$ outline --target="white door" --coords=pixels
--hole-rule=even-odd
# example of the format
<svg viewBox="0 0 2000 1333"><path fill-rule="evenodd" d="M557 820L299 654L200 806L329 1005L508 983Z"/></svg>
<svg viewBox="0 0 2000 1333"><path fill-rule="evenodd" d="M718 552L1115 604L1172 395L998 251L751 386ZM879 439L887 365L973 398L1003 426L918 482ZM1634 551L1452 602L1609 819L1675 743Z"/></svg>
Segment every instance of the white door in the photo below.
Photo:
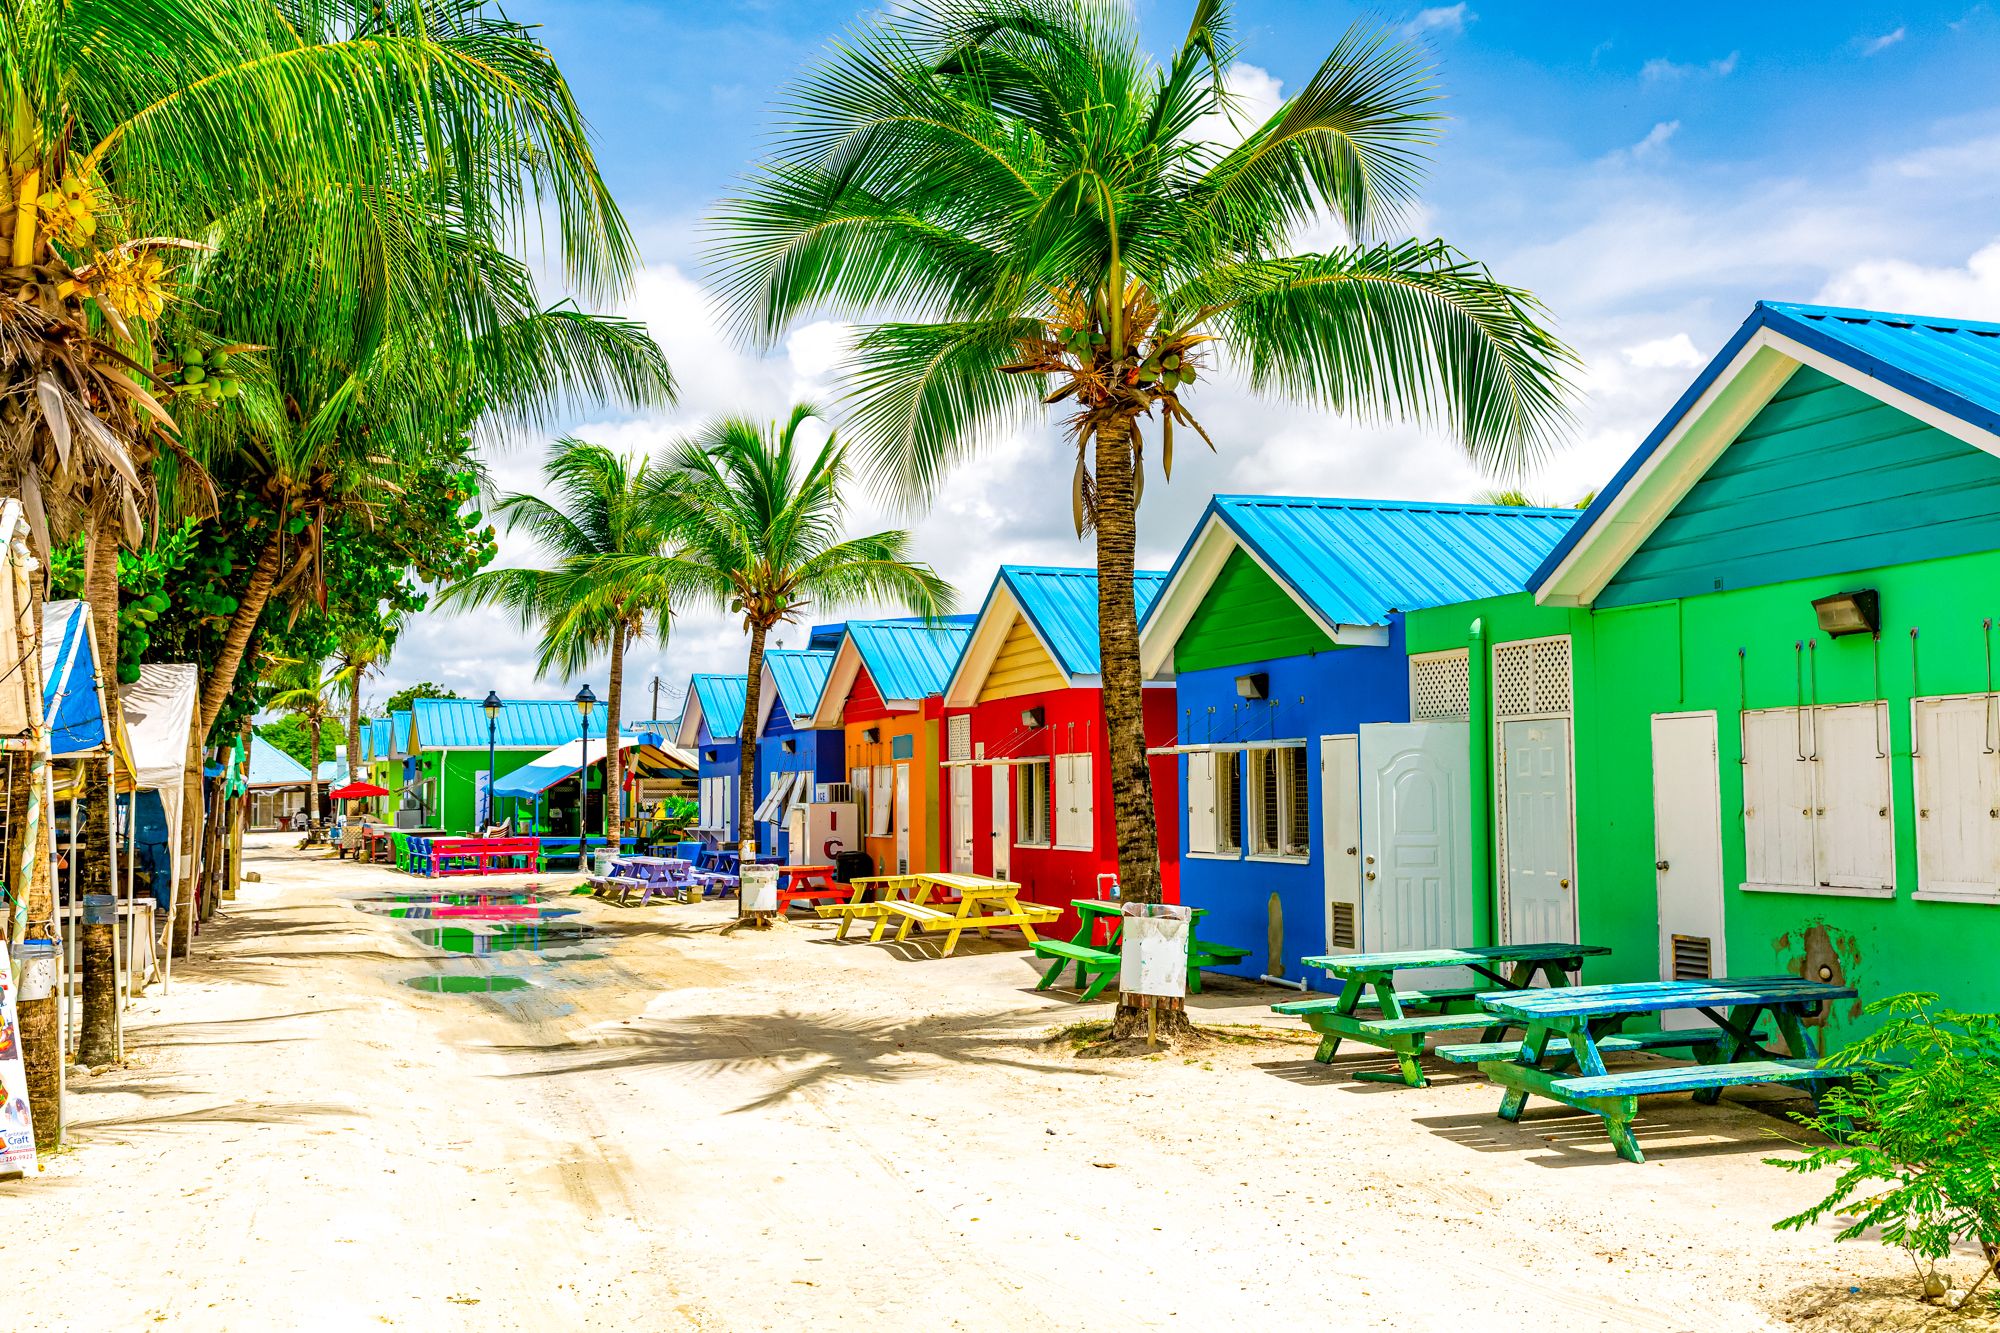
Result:
<svg viewBox="0 0 2000 1333"><path fill-rule="evenodd" d="M1360 728L1359 751L1362 780L1363 938L1369 952L1455 947L1471 943L1471 862L1467 815L1469 780L1469 727L1465 722L1368 723ZM1422 984L1444 979L1418 974Z"/></svg>
<svg viewBox="0 0 2000 1333"><path fill-rule="evenodd" d="M972 769L968 764L951 769L953 854L952 865L954 872L968 874L973 873L972 784Z"/></svg>
<svg viewBox="0 0 2000 1333"><path fill-rule="evenodd" d="M986 769L990 777L992 826L990 835L992 855L992 877L1002 880L1009 879L1010 854L1012 841L1010 790L1013 777L1013 768L1002 762Z"/></svg>
<svg viewBox="0 0 2000 1333"><path fill-rule="evenodd" d="M1651 722L1660 975L1667 980L1725 976L1724 905L1716 715L1705 712L1654 715ZM1662 1015L1668 1026L1688 1026L1706 1022L1697 1013Z"/></svg>
<svg viewBox="0 0 2000 1333"><path fill-rule="evenodd" d="M1570 722L1566 719L1511 720L1502 725L1504 882L1501 943L1578 942L1574 887L1573 818L1570 765Z"/></svg>
<svg viewBox="0 0 2000 1333"><path fill-rule="evenodd" d="M1362 885L1361 844L1362 840L1359 738L1355 735L1322 736L1320 743L1323 803L1322 818L1327 903L1326 936L1328 953L1354 952L1364 946L1361 927Z"/></svg>
<svg viewBox="0 0 2000 1333"><path fill-rule="evenodd" d="M908 873L910 869L910 779L908 763L897 763L894 780L896 854L898 862L897 873Z"/></svg>

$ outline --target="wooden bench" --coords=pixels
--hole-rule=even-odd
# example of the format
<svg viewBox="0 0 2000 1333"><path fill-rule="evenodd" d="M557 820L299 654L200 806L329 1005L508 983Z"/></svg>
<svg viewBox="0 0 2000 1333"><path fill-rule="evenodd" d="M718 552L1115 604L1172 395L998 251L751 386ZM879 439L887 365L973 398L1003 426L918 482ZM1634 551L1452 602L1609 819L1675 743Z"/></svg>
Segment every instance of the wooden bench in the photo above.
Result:
<svg viewBox="0 0 2000 1333"><path fill-rule="evenodd" d="M1490 987L1463 987L1399 990L1394 993L1398 1006L1405 1008L1473 1001ZM1273 1013L1291 1016L1301 1016L1311 1013L1336 1011L1342 1002L1338 995L1306 1000L1285 1002L1271 1006ZM1356 1010L1380 1010L1381 1002L1375 999L1362 999L1354 1006Z"/></svg>
<svg viewBox="0 0 2000 1333"><path fill-rule="evenodd" d="M1202 984L1201 971L1205 968L1221 966L1240 962L1251 955L1252 950L1244 947L1226 945L1195 939L1191 943L1188 977L1188 989L1191 994L1200 994Z"/></svg>
<svg viewBox="0 0 2000 1333"><path fill-rule="evenodd" d="M912 926L926 933L946 935L940 956L950 956L963 932L974 930L984 937L990 929L1017 928L1031 944L1038 942L1034 929L1057 920L1061 914L1061 908L1030 903L1022 905L1011 893L1003 896L985 897L963 896L955 912L924 903L890 901L889 913L878 921L871 938L879 941L891 915L903 918L896 935L897 942L905 941ZM981 902L993 902L1000 910L989 914L977 910Z"/></svg>
<svg viewBox="0 0 2000 1333"><path fill-rule="evenodd" d="M827 919L836 919L840 922L835 939L844 940L850 927L858 920L874 920L888 915L889 909L887 901L878 900L856 903L823 904L816 907L817 916Z"/></svg>
<svg viewBox="0 0 2000 1333"><path fill-rule="evenodd" d="M1046 990L1058 979L1065 963L1075 962L1074 984L1082 992L1080 998L1085 1001L1096 999L1109 984L1119 976L1122 966L1122 955L1120 951L1095 947L1068 941L1040 940L1033 945L1035 956L1059 960L1055 966L1049 969L1037 985L1036 990Z"/></svg>
<svg viewBox="0 0 2000 1333"><path fill-rule="evenodd" d="M1598 1049L1603 1054L1682 1050L1700 1051L1718 1049L1731 1038L1730 1034L1716 1028L1697 1028L1610 1035L1599 1040ZM1442 1046L1432 1052L1446 1062L1475 1064L1489 1060L1507 1059L1518 1053L1520 1042L1516 1040ZM1549 1056L1566 1055L1571 1052L1567 1038L1550 1038L1546 1051ZM1762 1033L1753 1035L1753 1039L1763 1041Z"/></svg>
<svg viewBox="0 0 2000 1333"><path fill-rule="evenodd" d="M1654 1094L1719 1091L1726 1087L1765 1083L1794 1083L1825 1084L1839 1081L1838 1076L1810 1060L1782 1058L1765 1060L1635 1069L1600 1075L1580 1075L1554 1080L1552 1087L1580 1100L1629 1099Z"/></svg>

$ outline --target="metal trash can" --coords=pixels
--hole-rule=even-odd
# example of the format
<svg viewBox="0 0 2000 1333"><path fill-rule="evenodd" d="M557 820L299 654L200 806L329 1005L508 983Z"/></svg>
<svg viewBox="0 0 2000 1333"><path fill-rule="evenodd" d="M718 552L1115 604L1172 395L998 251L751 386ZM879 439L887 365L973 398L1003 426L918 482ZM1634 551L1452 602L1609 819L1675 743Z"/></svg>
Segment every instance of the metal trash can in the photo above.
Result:
<svg viewBox="0 0 2000 1333"><path fill-rule="evenodd" d="M20 966L20 985L16 999L24 1002L45 1000L54 996L60 963L60 952L55 942L50 939L24 939L13 953Z"/></svg>

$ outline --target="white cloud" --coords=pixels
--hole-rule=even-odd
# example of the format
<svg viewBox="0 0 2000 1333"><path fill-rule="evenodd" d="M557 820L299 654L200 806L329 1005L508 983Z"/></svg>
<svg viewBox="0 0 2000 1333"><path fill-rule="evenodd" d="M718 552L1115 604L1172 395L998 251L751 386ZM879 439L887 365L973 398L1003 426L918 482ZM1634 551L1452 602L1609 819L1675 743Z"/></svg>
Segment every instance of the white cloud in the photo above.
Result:
<svg viewBox="0 0 2000 1333"><path fill-rule="evenodd" d="M1874 37L1858 39L1863 56L1873 56L1902 42L1907 36L1907 27L1900 26L1891 31Z"/></svg>
<svg viewBox="0 0 2000 1333"><path fill-rule="evenodd" d="M1732 50L1727 56L1705 63L1679 63L1663 57L1646 60L1641 69L1641 78L1654 83L1673 81L1701 75L1718 78L1726 77L1734 72L1739 62L1740 52Z"/></svg>
<svg viewBox="0 0 2000 1333"><path fill-rule="evenodd" d="M1687 333L1679 332L1666 337L1654 339L1623 349L1621 354L1626 362L1633 366L1645 369L1664 368L1692 369L1703 365L1704 359Z"/></svg>
<svg viewBox="0 0 2000 1333"><path fill-rule="evenodd" d="M1963 266L1930 267L1895 258L1868 259L1851 265L1832 276L1816 297L1823 303L1905 313L2000 322L2000 239L1996 239L1972 254Z"/></svg>
<svg viewBox="0 0 2000 1333"><path fill-rule="evenodd" d="M1476 14L1470 12L1468 4L1463 2L1452 5L1432 7L1423 9L1404 25L1404 31L1412 36L1433 32L1458 35L1463 33L1467 24L1477 18Z"/></svg>
<svg viewBox="0 0 2000 1333"><path fill-rule="evenodd" d="M1209 113L1197 119L1188 131L1190 140L1207 140L1225 149L1233 148L1273 115L1285 100L1280 79L1261 68L1247 63L1239 62L1227 68L1224 77L1224 87L1230 103L1226 112Z"/></svg>
<svg viewBox="0 0 2000 1333"><path fill-rule="evenodd" d="M1676 119L1656 123L1641 140L1627 147L1615 150L1602 160L1609 165L1634 162L1644 163L1664 155L1667 145L1680 128L1681 122Z"/></svg>

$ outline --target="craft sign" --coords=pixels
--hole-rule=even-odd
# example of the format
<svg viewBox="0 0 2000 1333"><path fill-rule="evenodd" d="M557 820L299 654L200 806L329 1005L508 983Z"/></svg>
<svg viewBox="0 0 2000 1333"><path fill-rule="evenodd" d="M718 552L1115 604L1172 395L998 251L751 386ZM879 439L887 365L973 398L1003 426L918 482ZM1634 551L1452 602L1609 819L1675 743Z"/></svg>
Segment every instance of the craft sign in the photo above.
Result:
<svg viewBox="0 0 2000 1333"><path fill-rule="evenodd" d="M36 1163L35 1143L22 1050L12 969L7 964L4 952L0 952L0 1174L34 1170Z"/></svg>

